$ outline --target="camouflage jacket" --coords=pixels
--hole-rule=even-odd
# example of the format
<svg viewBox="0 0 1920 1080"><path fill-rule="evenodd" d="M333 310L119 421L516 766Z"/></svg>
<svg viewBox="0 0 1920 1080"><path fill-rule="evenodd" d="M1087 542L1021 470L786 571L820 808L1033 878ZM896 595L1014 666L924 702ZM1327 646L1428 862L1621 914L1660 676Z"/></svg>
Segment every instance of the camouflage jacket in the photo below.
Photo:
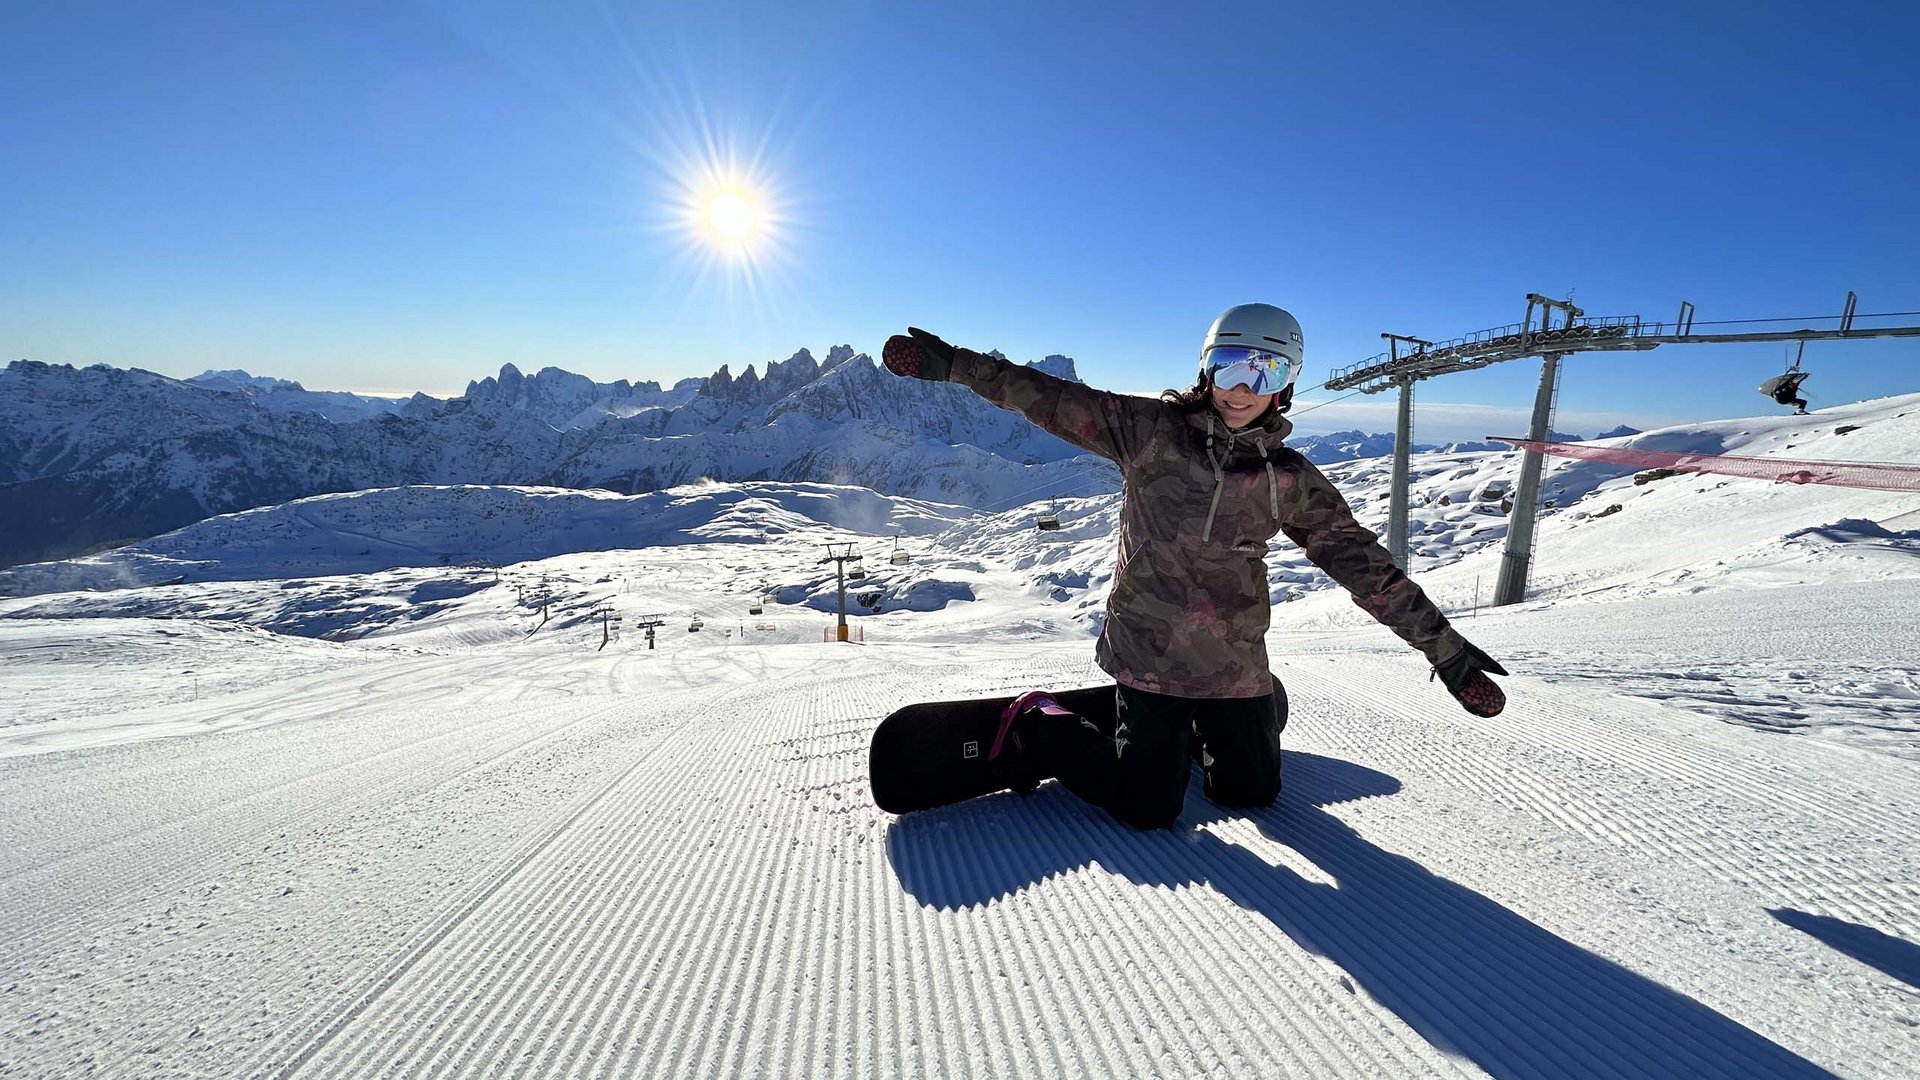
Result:
<svg viewBox="0 0 1920 1080"><path fill-rule="evenodd" d="M1274 411L1242 431L1230 431L1211 409L1188 413L1155 399L1105 392L962 348L948 377L1002 408L1013 410L1062 439L1118 463L1123 477L1118 563L1095 659L1117 681L1142 690L1189 698L1257 697L1272 691L1265 638L1271 624L1266 561L1267 541L1282 531L1316 564L1353 595L1355 603L1437 664L1465 645L1441 612L1394 563L1376 536L1358 523L1338 490L1302 455L1281 445L1293 426Z"/></svg>

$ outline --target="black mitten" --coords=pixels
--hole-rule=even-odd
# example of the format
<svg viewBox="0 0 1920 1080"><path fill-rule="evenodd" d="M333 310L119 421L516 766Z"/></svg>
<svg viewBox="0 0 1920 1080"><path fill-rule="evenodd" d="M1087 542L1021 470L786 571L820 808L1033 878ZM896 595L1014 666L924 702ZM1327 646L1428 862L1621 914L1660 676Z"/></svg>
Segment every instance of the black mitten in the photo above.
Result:
<svg viewBox="0 0 1920 1080"><path fill-rule="evenodd" d="M1509 673L1496 661L1471 643L1464 643L1463 648L1434 666L1433 675L1438 676L1449 691L1468 711L1478 716L1489 717L1499 714L1505 706L1505 695L1488 676L1488 672L1504 676Z"/></svg>
<svg viewBox="0 0 1920 1080"><path fill-rule="evenodd" d="M921 329L909 327L909 335L895 335L888 339L883 350L883 363L893 374L937 381L947 381L956 352L955 348L936 336Z"/></svg>

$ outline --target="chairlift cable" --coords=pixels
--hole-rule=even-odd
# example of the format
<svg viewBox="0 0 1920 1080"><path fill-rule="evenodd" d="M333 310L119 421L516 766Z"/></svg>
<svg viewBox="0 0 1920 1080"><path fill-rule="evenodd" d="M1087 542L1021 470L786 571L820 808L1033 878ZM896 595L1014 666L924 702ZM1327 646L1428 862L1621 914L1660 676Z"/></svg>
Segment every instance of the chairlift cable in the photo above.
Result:
<svg viewBox="0 0 1920 1080"><path fill-rule="evenodd" d="M1296 415L1301 414L1357 396L1365 392L1357 390L1339 397L1313 404L1298 410Z"/></svg>
<svg viewBox="0 0 1920 1080"><path fill-rule="evenodd" d="M1832 314L1796 317L1706 321L1692 321L1687 325L1702 326L1773 323L1788 322L1804 322L1839 319L1842 315ZM1920 315L1920 311L1898 311L1878 313L1857 313L1852 317L1856 320L1861 319Z"/></svg>

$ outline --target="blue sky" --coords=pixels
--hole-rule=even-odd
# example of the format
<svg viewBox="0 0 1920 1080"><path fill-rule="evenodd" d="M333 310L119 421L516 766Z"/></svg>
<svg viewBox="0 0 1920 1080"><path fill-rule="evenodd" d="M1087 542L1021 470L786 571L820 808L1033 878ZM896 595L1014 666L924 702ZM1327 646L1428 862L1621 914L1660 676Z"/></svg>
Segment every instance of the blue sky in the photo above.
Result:
<svg viewBox="0 0 1920 1080"><path fill-rule="evenodd" d="M0 18L0 356L142 367L175 376L234 366L323 388L453 393L505 363L666 382L846 343L870 352L908 323L1022 359L1067 352L1091 384L1143 391L1189 382L1200 335L1221 308L1254 299L1288 306L1307 329L1309 383L1380 350L1382 330L1439 339L1520 319L1527 291L1572 296L1591 313L1668 318L1689 299L1703 320L1835 314L1852 288L1864 312L1920 310L1920 110L1909 55L1920 21L1910 5L1219 5L791 3L757 5L188 3L25 3ZM1781 345L1691 347L1569 360L1560 396L1563 431L1772 411L1753 388L1784 365ZM1530 360L1421 384L1418 438L1512 432L1534 393L1539 367ZM1809 345L1814 405L1920 390L1919 341ZM704 243L682 220L721 174L747 182L769 223L746 256ZM1335 426L1387 427L1392 400L1380 394L1316 411Z"/></svg>

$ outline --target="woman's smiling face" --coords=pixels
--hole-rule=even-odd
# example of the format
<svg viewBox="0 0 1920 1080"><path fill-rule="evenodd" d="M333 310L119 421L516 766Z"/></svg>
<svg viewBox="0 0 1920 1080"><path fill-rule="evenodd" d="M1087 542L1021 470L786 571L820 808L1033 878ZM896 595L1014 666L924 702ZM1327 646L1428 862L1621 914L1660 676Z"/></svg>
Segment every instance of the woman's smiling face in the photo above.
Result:
<svg viewBox="0 0 1920 1080"><path fill-rule="evenodd" d="M1274 395L1259 395L1243 385L1224 389L1215 386L1211 391L1212 402L1215 409L1233 430L1242 428L1250 424L1262 414L1270 404Z"/></svg>

